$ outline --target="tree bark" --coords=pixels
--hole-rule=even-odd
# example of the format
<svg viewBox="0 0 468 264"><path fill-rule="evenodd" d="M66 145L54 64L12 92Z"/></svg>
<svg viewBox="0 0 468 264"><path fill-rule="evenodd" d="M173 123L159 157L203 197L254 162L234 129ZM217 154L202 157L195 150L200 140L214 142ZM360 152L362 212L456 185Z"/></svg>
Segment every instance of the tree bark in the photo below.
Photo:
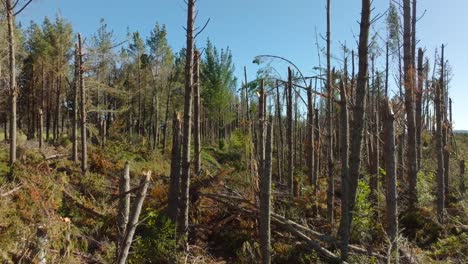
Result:
<svg viewBox="0 0 468 264"><path fill-rule="evenodd" d="M200 67L199 69L200 61L200 54L198 50L195 50L194 59L194 66L193 70L194 80L193 86L194 102L194 150L194 175L200 175L201 171L201 157L200 159L201 151L201 147L200 124L200 77L199 79L200 73Z"/></svg>
<svg viewBox="0 0 468 264"><path fill-rule="evenodd" d="M126 228L126 231L124 239L122 243L122 248L119 253L117 261L118 264L125 264L133 239L138 222L141 211L151 177L151 173L152 172L148 171L141 180L140 183L141 188L137 194L135 203L132 210L128 224Z"/></svg>
<svg viewBox="0 0 468 264"><path fill-rule="evenodd" d="M294 153L293 144L293 134L292 136L293 129L292 96L293 83L292 82L292 73L290 68L288 66L288 81L286 89L287 89L287 129L286 133L288 148L288 158L287 156L288 163L287 180L289 193L292 197L294 194L294 185L293 187L294 179L294 168L293 151Z"/></svg>
<svg viewBox="0 0 468 264"><path fill-rule="evenodd" d="M407 127L407 141L408 145L406 158L408 162L408 180L409 184L407 192L409 201L409 210L414 209L417 205L418 201L416 185L417 179L417 166L416 162L417 158L416 143L415 119L414 102L414 83L415 85L414 77L415 73L413 65L414 63L411 48L411 36L412 32L411 27L411 11L410 0L403 0L404 31L403 45L404 69L405 102L405 104Z"/></svg>
<svg viewBox="0 0 468 264"><path fill-rule="evenodd" d="M330 10L331 12L330 0L327 0L327 63L327 78L326 82L328 96L327 105L327 117L328 129L327 133L328 149L327 151L328 155L328 159L327 194L327 221L333 225L334 221L334 168L333 145L333 93L331 69L331 34L330 30L331 24L330 20L331 18Z"/></svg>
<svg viewBox="0 0 468 264"><path fill-rule="evenodd" d="M119 251L121 246L124 241L124 237L126 233L126 230L128 223L130 211L130 193L127 192L130 190L130 171L129 164L127 161L125 164L124 171L120 178L119 189L120 198L119 201L119 208L117 218L117 225L118 229L117 231L118 235L116 248L117 250L117 255L119 255Z"/></svg>
<svg viewBox="0 0 468 264"><path fill-rule="evenodd" d="M349 236L350 229L352 221L352 213L354 209L357 188L361 163L362 145L364 129L365 117L366 95L368 88L368 52L371 4L371 0L362 0L362 5L359 42L359 50L358 54L359 58L359 66L356 90L356 99L353 112L353 119L351 132L350 161L350 170L349 170L351 185L350 183L349 208L346 208L349 217L348 222L341 219L340 225L344 236Z"/></svg>
<svg viewBox="0 0 468 264"><path fill-rule="evenodd" d="M271 188L272 166L272 154L273 130L273 126L271 118L267 125L267 131L265 147L265 159L263 165L263 172L260 178L260 246L262 254L262 263L267 264L271 263L271 252L270 247L271 233L270 229L271 213Z"/></svg>
<svg viewBox="0 0 468 264"><path fill-rule="evenodd" d="M393 263L398 263L398 224L397 201L397 188L396 169L397 165L396 161L395 140L395 130L394 123L395 119L391 105L386 97L386 99L382 101L382 109L384 137L384 158L386 174L386 209L387 213L386 220L387 229L386 232L390 239L391 256L394 260ZM390 259L387 263L391 263Z"/></svg>
<svg viewBox="0 0 468 264"><path fill-rule="evenodd" d="M79 48L77 43L75 46L75 66L73 90L73 128L72 135L73 139L72 144L73 144L72 149L72 158L74 163L78 165L78 108L79 89L80 85L80 75L79 70L80 72L79 53Z"/></svg>
<svg viewBox="0 0 468 264"><path fill-rule="evenodd" d="M349 222L349 211L350 191L349 189L351 184L349 170L349 124L348 101L346 89L346 85L342 79L340 92L341 102L340 117L341 127L340 131L341 143L341 189L342 193L341 206L341 213L342 217L341 221L347 223ZM342 241L341 246L341 256L343 260L347 260L348 256L349 234L348 232L344 232L341 230L341 237ZM345 74L344 78L347 78L347 73L345 69Z"/></svg>
<svg viewBox="0 0 468 264"><path fill-rule="evenodd" d="M465 160L460 160L459 167L460 165L460 179L459 186L460 192L462 196L463 197L465 193L466 189L465 188L465 184L464 180L465 176Z"/></svg>
<svg viewBox="0 0 468 264"><path fill-rule="evenodd" d="M444 81L444 46L442 46L442 51L441 64L442 72L439 83L435 88L435 103L436 125L437 129L436 134L436 142L437 164L437 215L440 222L444 222L445 200L445 182L444 177L445 173L443 145L443 117L444 119L443 110L443 106L442 97Z"/></svg>
<svg viewBox="0 0 468 264"><path fill-rule="evenodd" d="M314 153L314 110L312 90L312 83L307 90L307 112L308 116L307 121L307 165L309 182L312 187L313 185L315 176L314 171L314 158L315 160Z"/></svg>
<svg viewBox="0 0 468 264"><path fill-rule="evenodd" d="M418 171L421 167L422 151L422 146L421 141L423 120L422 111L422 95L424 87L424 73L423 60L424 54L423 50L419 47L418 54L418 63L417 67L418 85L415 96L415 110L416 132L417 158L417 165ZM413 1L416 2L416 0Z"/></svg>
<svg viewBox="0 0 468 264"><path fill-rule="evenodd" d="M8 34L9 61L9 78L10 100L10 158L9 162L12 166L16 161L17 135L17 100L19 91L16 82L16 60L15 41L14 30L15 32L14 17L14 11L12 5L11 0L6 0L6 10L5 10L7 18Z"/></svg>
<svg viewBox="0 0 468 264"><path fill-rule="evenodd" d="M181 137L181 122L179 114L174 113L173 124L173 138L172 143L171 166L170 179L168 199L168 216L174 223L176 222L178 207L178 199L180 191L180 179L181 165L180 161L181 155L180 147Z"/></svg>
<svg viewBox="0 0 468 264"><path fill-rule="evenodd" d="M188 8L187 15L186 40L186 54L185 77L185 89L184 112L183 135L182 169L181 176L181 193L179 203L179 212L177 228L177 239L180 247L185 248L188 240L189 210L190 169L191 129L192 90L193 86L193 55L194 43L193 34L194 30L195 0L188 0L187 3Z"/></svg>
<svg viewBox="0 0 468 264"><path fill-rule="evenodd" d="M42 149L43 147L43 140L44 142L43 133L43 111L41 107L39 110L39 148Z"/></svg>
<svg viewBox="0 0 468 264"><path fill-rule="evenodd" d="M87 124L86 101L86 92L84 82L84 71L83 58L82 41L81 36L82 35L78 34L79 61L79 69L80 73L79 80L80 78L81 102L81 163L82 161L81 168L83 173L86 173L87 169Z"/></svg>

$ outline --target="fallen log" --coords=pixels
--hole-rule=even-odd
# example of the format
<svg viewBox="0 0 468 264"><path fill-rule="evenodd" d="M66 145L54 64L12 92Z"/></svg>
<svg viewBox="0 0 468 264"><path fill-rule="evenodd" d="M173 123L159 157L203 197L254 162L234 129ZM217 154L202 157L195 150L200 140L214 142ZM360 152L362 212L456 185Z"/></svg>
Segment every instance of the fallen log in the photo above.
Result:
<svg viewBox="0 0 468 264"><path fill-rule="evenodd" d="M105 214L100 212L93 208L91 208L81 202L76 198L68 192L65 190L62 191L62 192L65 197L66 198L72 201L78 208L91 215L92 216L100 218L105 218L106 216Z"/></svg>
<svg viewBox="0 0 468 264"><path fill-rule="evenodd" d="M297 237L307 242L309 246L325 259L331 263L346 263L342 262L340 258L325 248L324 248L318 243L307 236L301 232L295 229L290 224L279 221L278 219L272 218L272 222L273 224L281 226L286 229ZM234 205L226 201L217 198L216 195L206 194L199 194L221 203L233 209L245 214L250 217L255 217L258 212L258 210L253 211L248 209L239 207L238 205Z"/></svg>
<svg viewBox="0 0 468 264"><path fill-rule="evenodd" d="M339 245L341 242L337 238L327 235L321 233L299 224L282 216L275 213L271 213L272 222L281 225L288 225L292 228L299 232L298 236L302 236L300 234L308 235L314 237L323 242L334 245ZM205 193L200 195L219 201L221 199L229 199L234 200L238 202L244 203L252 207L256 212L252 212L245 209L250 213L256 213L259 209L252 203L246 199L241 197L237 197L221 194L207 194ZM369 255L369 251L361 247L354 245L349 245L349 249L354 252L365 255ZM374 252L370 254L370 255L386 261L386 256ZM233 207L235 205L229 204Z"/></svg>

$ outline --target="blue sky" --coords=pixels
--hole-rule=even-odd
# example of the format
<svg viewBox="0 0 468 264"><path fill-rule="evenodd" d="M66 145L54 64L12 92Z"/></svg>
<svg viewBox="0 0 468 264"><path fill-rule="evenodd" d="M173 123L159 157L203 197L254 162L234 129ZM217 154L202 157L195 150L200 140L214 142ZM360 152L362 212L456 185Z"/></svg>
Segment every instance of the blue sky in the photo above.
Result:
<svg viewBox="0 0 468 264"><path fill-rule="evenodd" d="M204 46L208 36L219 49L229 46L233 53L237 76L241 79L243 66L247 66L250 79L254 77L259 66L251 63L254 57L261 54L271 54L283 56L294 62L307 75L313 74L313 67L318 66L318 55L316 45L316 30L319 35L319 46L324 47L325 43L320 36L325 34L325 12L326 0L237 0L233 1L219 0L198 0L198 10L197 25L202 26L208 18L212 19L209 26L199 37L197 42L198 46ZM64 0L35 0L19 17L19 21L26 24L31 20L41 23L44 16L54 17L57 13L71 22L75 31L89 38L97 29L100 18L104 18L109 27L114 30L117 42L124 41L128 27L132 31L138 31L146 37L156 22L167 25L168 31L168 39L175 52L184 46L185 33L182 28L186 22L186 8L183 0L82 0L78 1ZM427 49L427 55L433 60L435 48L439 47L442 43L446 44L446 55L452 66L454 75L452 80L450 92L454 102L455 129L468 129L468 107L464 104L468 97L468 89L464 88L468 80L468 58L466 26L468 26L468 0L441 1L437 0L419 0L419 15L426 10L426 14L418 23L418 46ZM347 43L348 48L356 49L356 37L359 33L358 24L361 0L332 0L332 50L336 58L342 58L341 44ZM388 6L388 0L374 0L374 16L385 12ZM281 73L286 73L287 64L273 60L272 65ZM379 21L373 28L381 34L385 35L383 21ZM384 61L380 60L376 65L383 69ZM335 59L331 62L339 65L339 61Z"/></svg>

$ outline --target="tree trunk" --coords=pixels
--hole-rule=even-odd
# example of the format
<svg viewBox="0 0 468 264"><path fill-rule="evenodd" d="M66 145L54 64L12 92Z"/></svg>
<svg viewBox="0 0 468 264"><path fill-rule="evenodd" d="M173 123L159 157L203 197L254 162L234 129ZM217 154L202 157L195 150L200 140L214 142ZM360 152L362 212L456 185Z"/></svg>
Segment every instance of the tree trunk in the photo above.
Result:
<svg viewBox="0 0 468 264"><path fill-rule="evenodd" d="M17 135L17 99L19 91L16 85L16 65L15 38L14 33L15 29L14 20L14 12L11 4L11 0L6 0L6 12L8 28L8 37L9 59L9 78L10 100L10 159L9 161L10 165L16 162Z"/></svg>
<svg viewBox="0 0 468 264"><path fill-rule="evenodd" d="M270 117L270 122L268 122L267 126L266 145L264 165L262 176L260 179L260 244L262 259L262 264L267 264L271 263L270 248L271 230L270 232L271 210L271 187L272 165L272 153L273 145L272 147L273 137L273 125Z"/></svg>
<svg viewBox="0 0 468 264"><path fill-rule="evenodd" d="M334 168L333 145L333 93L331 69L331 34L330 29L331 25L330 20L331 16L330 12L331 8L330 4L330 0L327 0L327 63L327 84L326 82L328 96L327 105L327 117L328 129L327 134L328 140L328 170L327 183L328 187L327 192L327 221L333 225L334 221Z"/></svg>
<svg viewBox="0 0 468 264"><path fill-rule="evenodd" d="M395 130L394 123L395 119L391 105L386 97L386 99L382 101L382 109L384 137L384 158L386 174L386 208L387 214L386 221L387 228L386 232L390 239L391 255L394 259L393 263L398 263L398 224L397 201L397 194L396 163L395 138ZM391 263L390 259L387 263Z"/></svg>
<svg viewBox="0 0 468 264"><path fill-rule="evenodd" d="M444 117L443 112L443 106L442 97L444 82L444 46L442 46L442 50L441 65L442 72L439 84L435 88L435 103L436 125L437 129L436 134L436 142L437 164L437 215L440 222L444 222L445 200L445 182L444 177L445 173L443 143L443 121Z"/></svg>
<svg viewBox="0 0 468 264"><path fill-rule="evenodd" d="M116 247L117 255L119 255L119 251L121 246L124 241L124 237L126 233L126 230L128 223L130 211L130 193L126 193L130 190L130 173L129 162L125 162L124 172L120 178L119 189L119 193L120 197L119 202L119 208L117 218L117 226L118 230L117 231L118 235Z"/></svg>
<svg viewBox="0 0 468 264"><path fill-rule="evenodd" d="M288 158L287 156L288 163L287 180L289 193L292 197L294 194L294 188L293 184L294 180L294 174L293 176L294 171L293 154L294 150L293 149L293 137L292 133L293 128L292 97L293 84L292 83L292 73L290 68L288 66L288 83L286 88L287 90L287 129L286 133L288 148Z"/></svg>
<svg viewBox="0 0 468 264"><path fill-rule="evenodd" d="M358 54L359 58L359 67L356 90L356 97L353 114L353 119L351 133L350 160L350 170L349 170L351 185L350 183L349 208L345 208L349 217L348 222L341 219L340 225L342 225L343 235L348 238L352 221L352 213L354 209L357 188L361 163L361 155L365 118L366 96L368 88L368 52L371 4L371 0L362 0L362 5L359 42L359 50Z"/></svg>
<svg viewBox="0 0 468 264"><path fill-rule="evenodd" d="M318 182L320 167L320 157L321 149L320 132L319 113L319 109L314 109L315 116L314 125L314 133L315 131L314 140L315 157L314 166L314 176L315 176L313 180L313 196L315 201L315 205L313 207L313 213L316 217L318 213L318 198L319 200L318 193Z"/></svg>
<svg viewBox="0 0 468 264"><path fill-rule="evenodd" d="M416 162L417 158L416 143L415 118L414 103L414 69L412 65L414 65L411 48L411 11L410 0L403 0L404 32L403 44L404 54L404 75L405 97L405 105L407 124L407 141L408 145L406 158L408 162L408 180L409 184L407 192L409 201L409 210L410 210L416 207L418 202L416 185L417 179L417 171Z"/></svg>
<svg viewBox="0 0 468 264"><path fill-rule="evenodd" d="M72 159L75 164L78 164L78 108L78 101L79 95L80 79L79 81L80 76L79 49L78 44L76 44L75 47L75 70L74 74L73 97L73 129L72 134L73 139L72 145L73 143L72 150Z"/></svg>
<svg viewBox="0 0 468 264"><path fill-rule="evenodd" d="M460 160L460 178L459 187L462 198L464 195L466 190L465 187L464 179L465 177L465 160Z"/></svg>
<svg viewBox="0 0 468 264"><path fill-rule="evenodd" d="M171 76L171 81L168 88L168 93L166 103L165 117L163 131L163 143L162 154L166 153L165 152L167 141L167 135L168 131L167 129L169 117L169 109L170 101L172 94L172 87L171 89L172 82L172 78Z"/></svg>
<svg viewBox="0 0 468 264"><path fill-rule="evenodd" d="M194 134L194 175L200 175L201 171L201 157L200 159L201 151L201 147L200 124L200 80L199 75L200 77L199 61L200 63L200 54L198 50L196 50L194 56L194 66L193 70L194 80L193 86L194 102Z"/></svg>
<svg viewBox="0 0 468 264"><path fill-rule="evenodd" d="M342 193L341 206L342 222L347 223L349 222L349 212L350 190L349 190L351 181L349 176L349 123L348 104L348 100L346 90L346 85L342 80L341 85L340 93L341 101L340 118L341 126L340 132L341 142L341 164L342 168L341 175L341 189ZM341 256L343 260L347 260L348 256L349 234L348 232L344 232L340 229L342 242L341 247ZM344 78L347 79L347 73L345 69L345 74Z"/></svg>
<svg viewBox="0 0 468 264"><path fill-rule="evenodd" d="M193 62L194 60L193 55L194 43L193 34L194 28L195 0L188 0L187 3L188 9L187 13L186 42L186 54L185 77L185 91L184 112L183 135L183 148L182 161L181 184L181 194L179 202L179 214L177 228L177 238L180 247L186 249L188 238L189 197L190 179L190 169L191 119L192 99L193 77Z"/></svg>
<svg viewBox="0 0 468 264"><path fill-rule="evenodd" d="M42 149L43 145L44 138L43 137L43 111L41 107L39 110L39 148Z"/></svg>
<svg viewBox="0 0 468 264"><path fill-rule="evenodd" d="M173 136L172 145L171 164L170 181L168 199L168 216L174 223L176 222L178 207L178 199L180 191L180 174L181 168L180 163L181 153L180 149L181 133L181 123L180 116L176 113L174 113L173 124Z"/></svg>
<svg viewBox="0 0 468 264"><path fill-rule="evenodd" d="M307 92L307 112L308 116L307 121L307 165L309 182L312 187L313 185L315 176L314 173L314 117L314 110L312 90L312 84L308 87Z"/></svg>
<svg viewBox="0 0 468 264"><path fill-rule="evenodd" d="M81 163L82 161L81 168L83 173L86 173L87 169L87 124L86 101L86 92L84 82L84 73L83 58L82 41L81 36L82 35L78 34L79 60L79 65L80 73L79 80L80 78L81 102Z"/></svg>
<svg viewBox="0 0 468 264"><path fill-rule="evenodd" d="M132 210L128 224L126 228L126 231L124 239L122 243L122 248L119 253L117 261L118 264L125 264L131 245L136 228L139 223L138 221L146 194L151 176L151 171L145 173L143 177L140 182L140 186L143 186L139 190L137 194L135 203Z"/></svg>
<svg viewBox="0 0 468 264"><path fill-rule="evenodd" d="M423 120L422 111L422 96L424 85L424 73L423 60L424 54L423 50L419 47L418 54L418 61L417 70L418 82L418 86L416 90L415 103L415 110L416 132L417 158L417 165L418 171L421 167L422 151L422 146L421 141ZM413 1L416 2L416 0Z"/></svg>
<svg viewBox="0 0 468 264"><path fill-rule="evenodd" d="M279 83L277 80L276 85L276 111L278 127L278 132L279 130L278 137L277 156L278 178L279 182L282 182L283 178L282 180L283 167L282 165L284 161L284 155L283 146L284 148L283 139L283 135L282 114L282 110L280 96L279 87Z"/></svg>

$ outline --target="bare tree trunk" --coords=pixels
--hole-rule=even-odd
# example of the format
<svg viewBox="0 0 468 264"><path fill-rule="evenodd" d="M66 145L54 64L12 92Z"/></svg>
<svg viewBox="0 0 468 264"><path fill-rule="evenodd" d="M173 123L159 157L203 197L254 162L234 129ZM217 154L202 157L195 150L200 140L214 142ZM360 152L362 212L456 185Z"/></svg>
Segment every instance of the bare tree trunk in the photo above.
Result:
<svg viewBox="0 0 468 264"><path fill-rule="evenodd" d="M407 138L408 146L406 158L408 162L408 180L409 184L407 192L409 199L409 210L416 207L418 202L416 185L417 179L417 167L416 161L417 157L416 144L415 117L414 104L414 69L412 65L414 64L411 48L411 11L410 0L403 0L404 26L404 42L403 46L404 52L404 72L405 94L405 106L407 121Z"/></svg>
<svg viewBox="0 0 468 264"><path fill-rule="evenodd" d="M292 92L293 88L292 79L292 73L290 68L288 66L288 83L286 88L287 90L287 129L286 133L288 148L288 158L287 156L288 163L287 180L289 193L292 197L294 194L294 187L293 185L294 181L294 177L293 172L294 174L293 151L294 153L293 144L293 137L292 132L293 128L292 105Z"/></svg>
<svg viewBox="0 0 468 264"><path fill-rule="evenodd" d="M166 103L165 119L164 123L163 132L163 143L162 154L166 153L165 152L167 141L167 136L168 130L167 130L169 115L169 108L170 100L172 96L172 87L171 89L172 82L172 78L171 76L171 81L168 88L168 93Z"/></svg>
<svg viewBox="0 0 468 264"><path fill-rule="evenodd" d="M16 162L17 135L17 100L19 91L16 82L16 62L15 41L14 30L15 32L14 23L14 14L13 8L11 4L11 0L6 0L6 12L8 28L8 37L9 59L9 78L10 100L10 158L9 163L11 165Z"/></svg>
<svg viewBox="0 0 468 264"><path fill-rule="evenodd" d="M365 118L366 96L368 88L368 52L371 4L371 0L362 0L362 5L359 42L359 67L356 90L356 99L353 114L354 115L351 132L350 160L350 169L349 171L351 184L350 184L349 207L345 209L350 211L346 213L350 216L347 223L342 218L340 224L342 227L344 237L349 237L349 234L352 221L352 213L354 209L357 188L361 163L362 146Z"/></svg>
<svg viewBox="0 0 468 264"><path fill-rule="evenodd" d="M398 224L397 201L397 193L396 164L395 137L395 130L394 123L395 119L391 105L386 97L382 102L382 109L384 137L384 158L386 174L386 207L387 215L386 220L387 224L387 228L386 232L390 239L391 253L391 257L394 258L393 263L398 263ZM391 263L390 259L387 263Z"/></svg>
<svg viewBox="0 0 468 264"><path fill-rule="evenodd" d="M278 173L278 178L279 182L282 182L283 165L282 167L284 156L283 146L284 148L283 139L282 110L280 98L279 86L279 82L277 80L276 85L276 110L279 134L278 135L277 159Z"/></svg>
<svg viewBox="0 0 468 264"><path fill-rule="evenodd" d="M460 178L459 187L462 198L465 194L466 189L465 188L464 177L465 179L465 160L460 160Z"/></svg>
<svg viewBox="0 0 468 264"><path fill-rule="evenodd" d="M314 118L314 111L312 91L312 83L309 88L308 86L307 93L307 112L308 116L307 123L307 165L309 182L311 186L313 186L315 174L314 176Z"/></svg>
<svg viewBox="0 0 468 264"><path fill-rule="evenodd" d="M191 123L192 96L193 80L193 62L194 60L193 55L194 43L193 34L194 28L195 0L188 0L187 3L188 9L187 13L186 42L186 54L185 77L185 91L184 112L183 135L182 171L181 174L181 195L179 201L179 212L177 228L177 239L181 248L186 248L188 239L189 211L189 200L190 178L190 165Z"/></svg>
<svg viewBox="0 0 468 264"><path fill-rule="evenodd" d="M442 94L444 90L444 46L442 46L441 65L441 75L439 83L435 88L435 103L436 125L437 129L436 134L436 143L437 163L438 167L437 172L437 215L440 222L444 222L445 200L445 181L444 177L445 173L444 155L443 134L444 127L443 121L444 117L443 110L443 96Z"/></svg>
<svg viewBox="0 0 468 264"><path fill-rule="evenodd" d="M200 158L201 150L200 123L200 88L199 90L200 84L200 80L199 76L200 72L199 66L200 58L200 54L198 50L196 50L194 56L194 66L193 70L194 80L193 86L194 100L194 147L194 175L200 175L201 171L201 160Z"/></svg>
<svg viewBox="0 0 468 264"><path fill-rule="evenodd" d="M388 96L389 78L389 44L387 40L386 45L386 59L385 76L385 97L389 98L388 97Z"/></svg>
<svg viewBox="0 0 468 264"><path fill-rule="evenodd" d="M177 218L178 204L178 198L180 191L180 179L181 165L180 161L181 155L180 147L181 137L181 122L179 114L174 113L173 124L173 136L172 145L171 164L170 181L168 199L168 217L175 223Z"/></svg>
<svg viewBox="0 0 468 264"><path fill-rule="evenodd" d="M349 189L351 184L349 170L349 124L348 101L346 90L346 85L343 80L341 84L340 94L341 100L340 119L341 123L340 135L341 139L341 164L342 168L341 175L341 187L342 193L341 206L342 222L348 223L350 218L349 211L350 191ZM343 232L343 230L340 230L341 234L340 235L342 240L341 249L341 256L343 260L347 260L348 256L349 232ZM347 75L346 69L344 78L346 81ZM345 66L346 64L346 57L345 59Z"/></svg>
<svg viewBox="0 0 468 264"><path fill-rule="evenodd" d="M416 89L415 104L415 108L416 134L417 156L417 166L418 170L421 168L422 150L421 138L422 134L423 117L422 114L422 96L424 85L424 73L423 60L424 54L423 50L419 47L418 54L418 65L417 69L418 83L418 88ZM416 0L413 1L416 2Z"/></svg>
<svg viewBox="0 0 468 264"><path fill-rule="evenodd" d="M320 157L321 149L320 132L319 115L319 111L318 109L314 109L315 114L314 127L315 136L314 137L315 153L314 170L313 189L313 196L315 201L315 205L313 207L313 213L316 217L318 213L318 182L320 167Z"/></svg>
<svg viewBox="0 0 468 264"><path fill-rule="evenodd" d="M80 61L79 49L78 44L75 44L75 66L73 92L73 128L72 135L73 139L72 144L73 144L72 149L72 159L75 164L78 164L78 108L79 89L80 85L80 64L79 59Z"/></svg>
<svg viewBox="0 0 468 264"><path fill-rule="evenodd" d="M81 99L81 158L82 162L81 167L83 173L86 173L87 169L87 124L86 101L86 92L84 82L84 73L83 58L82 41L81 36L79 33L78 35L79 61L80 76L79 77L80 81Z"/></svg>
<svg viewBox="0 0 468 264"><path fill-rule="evenodd" d="M327 194L327 221L333 225L334 221L334 168L333 145L333 93L331 69L331 34L330 30L331 24L330 20L331 16L330 12L331 8L330 4L330 0L327 0L327 66L327 91L328 95L327 106L327 117L328 129L327 134L328 140L328 174L327 181L328 185Z"/></svg>
<svg viewBox="0 0 468 264"><path fill-rule="evenodd" d="M139 190L137 194L135 203L132 210L128 224L126 228L126 231L124 239L122 243L122 248L119 253L117 260L117 264L125 264L126 262L133 238L138 222L141 211L151 177L151 171L147 171L149 172L144 173L144 177L140 180L140 186L143 186Z"/></svg>
<svg viewBox="0 0 468 264"><path fill-rule="evenodd" d="M130 171L129 164L127 161L125 164L124 171L120 178L119 189L120 198L119 201L119 208L117 218L117 226L118 230L117 231L118 235L116 244L117 256L119 255L119 251L124 239L125 233L126 235L126 230L128 223L130 211L130 193L126 193L130 190Z"/></svg>
<svg viewBox="0 0 468 264"><path fill-rule="evenodd" d="M263 177L264 170L265 150L265 122L266 122L265 118L265 114L266 94L264 88L264 80L261 80L259 93L258 110L258 134L259 132L258 143L257 151L259 167L258 165L259 178L262 179Z"/></svg>
<svg viewBox="0 0 468 264"><path fill-rule="evenodd" d="M270 248L271 248L270 242L271 238L270 223L271 219L271 183L272 169L273 129L272 119L271 118L267 125L266 145L264 165L264 169L262 175L260 179L260 244L262 256L262 263L267 264L271 263L271 252Z"/></svg>
<svg viewBox="0 0 468 264"><path fill-rule="evenodd" d="M39 110L39 148L42 149L43 145L44 138L43 137L43 111L41 107Z"/></svg>

